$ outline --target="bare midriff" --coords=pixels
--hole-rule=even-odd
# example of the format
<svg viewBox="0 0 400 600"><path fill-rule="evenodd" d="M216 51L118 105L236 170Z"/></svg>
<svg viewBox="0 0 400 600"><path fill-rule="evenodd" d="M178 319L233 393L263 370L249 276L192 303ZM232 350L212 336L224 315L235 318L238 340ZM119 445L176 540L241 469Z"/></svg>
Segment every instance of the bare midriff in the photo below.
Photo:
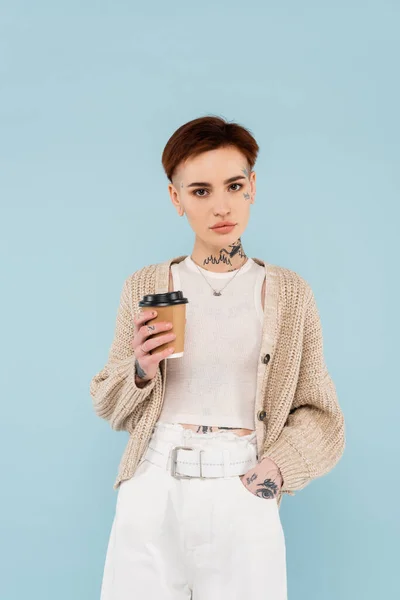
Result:
<svg viewBox="0 0 400 600"><path fill-rule="evenodd" d="M205 433L221 431L229 431L239 436L247 435L253 432L254 430L243 428L222 427L218 426L205 426L201 425L193 424L180 423L180 425L186 429L190 429L197 433Z"/></svg>

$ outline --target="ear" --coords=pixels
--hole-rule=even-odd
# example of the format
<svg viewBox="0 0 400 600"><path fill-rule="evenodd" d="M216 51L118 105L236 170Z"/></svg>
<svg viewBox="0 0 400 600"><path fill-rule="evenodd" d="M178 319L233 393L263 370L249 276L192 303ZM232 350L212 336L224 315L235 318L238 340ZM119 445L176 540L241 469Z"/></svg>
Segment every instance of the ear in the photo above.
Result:
<svg viewBox="0 0 400 600"><path fill-rule="evenodd" d="M168 190L171 200L177 211L180 216L183 216L184 212L180 201L178 192L175 186L172 183L168 185Z"/></svg>
<svg viewBox="0 0 400 600"><path fill-rule="evenodd" d="M250 199L250 203L253 204L255 200L256 190L256 172L254 171L252 171L250 175L250 194L251 198Z"/></svg>

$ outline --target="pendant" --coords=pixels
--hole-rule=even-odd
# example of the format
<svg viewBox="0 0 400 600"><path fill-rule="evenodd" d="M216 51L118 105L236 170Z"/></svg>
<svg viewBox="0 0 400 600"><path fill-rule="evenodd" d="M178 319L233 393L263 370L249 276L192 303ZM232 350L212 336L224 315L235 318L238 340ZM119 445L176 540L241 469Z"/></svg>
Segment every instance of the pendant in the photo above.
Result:
<svg viewBox="0 0 400 600"><path fill-rule="evenodd" d="M215 291L214 290L213 295L217 296L221 296L221 292L217 291Z"/></svg>

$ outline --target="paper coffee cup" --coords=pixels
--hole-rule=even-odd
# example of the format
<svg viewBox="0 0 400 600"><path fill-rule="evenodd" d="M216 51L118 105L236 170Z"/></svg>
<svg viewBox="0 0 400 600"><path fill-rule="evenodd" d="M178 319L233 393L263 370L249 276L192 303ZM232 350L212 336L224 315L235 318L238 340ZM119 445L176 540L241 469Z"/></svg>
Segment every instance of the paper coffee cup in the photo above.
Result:
<svg viewBox="0 0 400 600"><path fill-rule="evenodd" d="M174 358L183 356L184 350L184 345L186 318L186 306L188 299L184 297L182 291L174 291L165 293L145 295L139 303L142 312L156 310L157 316L145 322L148 324L162 322L172 322L172 329L153 334L148 338L158 337L166 334L172 332L176 335L176 338L155 348L148 353L153 354L174 346L174 353L165 358Z"/></svg>

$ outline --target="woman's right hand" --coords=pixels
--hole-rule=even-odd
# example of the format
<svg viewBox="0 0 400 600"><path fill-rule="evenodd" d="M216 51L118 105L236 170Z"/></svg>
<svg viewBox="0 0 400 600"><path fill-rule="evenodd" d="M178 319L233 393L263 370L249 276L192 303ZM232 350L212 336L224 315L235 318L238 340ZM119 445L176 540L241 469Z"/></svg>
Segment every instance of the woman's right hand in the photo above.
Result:
<svg viewBox="0 0 400 600"><path fill-rule="evenodd" d="M145 323L156 316L157 312L147 310L141 312L138 316L134 318L134 338L131 343L136 359L136 374L135 381L138 386L143 385L155 377L160 361L172 354L174 348L168 348L161 351L149 354L149 351L176 338L175 334L168 331L172 328L172 324L164 321L146 325ZM167 334L154 337L149 337L166 330Z"/></svg>

